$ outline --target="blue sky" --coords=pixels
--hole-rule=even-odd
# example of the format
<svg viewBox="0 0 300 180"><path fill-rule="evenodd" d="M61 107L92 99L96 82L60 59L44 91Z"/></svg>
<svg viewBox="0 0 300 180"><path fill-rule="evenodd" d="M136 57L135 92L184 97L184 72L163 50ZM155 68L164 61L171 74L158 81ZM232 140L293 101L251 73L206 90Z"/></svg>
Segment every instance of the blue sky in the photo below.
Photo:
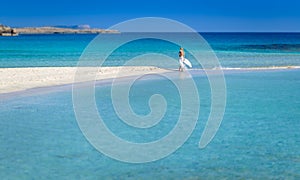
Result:
<svg viewBox="0 0 300 180"><path fill-rule="evenodd" d="M1 4L0 19L0 23L9 25L14 27L29 26L62 25L89 24L93 27L107 28L115 24L129 19L141 17L161 17L174 19L186 24L199 31L204 32L226 32L231 31L235 32L244 31L248 32L263 31L273 32L274 31L281 32L285 31L292 32L300 32L300 0L287 0L283 1L275 0L271 1L267 0L186 0L179 1L163 0L154 0L148 1L144 0L129 0L125 1L109 0L89 0L83 1L79 0L78 2L69 0L35 0L19 1L15 1L3 1Z"/></svg>

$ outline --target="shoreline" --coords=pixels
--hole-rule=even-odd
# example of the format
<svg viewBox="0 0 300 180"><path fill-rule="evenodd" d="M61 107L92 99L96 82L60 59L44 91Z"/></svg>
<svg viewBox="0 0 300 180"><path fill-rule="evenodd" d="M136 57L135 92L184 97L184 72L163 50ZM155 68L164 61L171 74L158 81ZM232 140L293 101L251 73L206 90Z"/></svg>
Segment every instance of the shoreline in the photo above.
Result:
<svg viewBox="0 0 300 180"><path fill-rule="evenodd" d="M74 79L77 67L26 67L22 68L0 68L0 95L15 93L37 88L42 88L67 85L74 83ZM97 73L95 80L98 81L108 80L116 78L127 78L146 74L161 73L173 72L177 70L171 69L163 69L158 67L150 66L118 66L114 67L81 67L88 72L92 71L96 71ZM286 70L299 70L300 66L282 66L280 67L264 67L242 68L232 68L210 69L206 69L206 71L210 72L218 70L221 70L225 72L234 72L257 71L263 71ZM191 69L190 72L196 72L205 71L204 69ZM82 81L76 83L82 83L87 81Z"/></svg>

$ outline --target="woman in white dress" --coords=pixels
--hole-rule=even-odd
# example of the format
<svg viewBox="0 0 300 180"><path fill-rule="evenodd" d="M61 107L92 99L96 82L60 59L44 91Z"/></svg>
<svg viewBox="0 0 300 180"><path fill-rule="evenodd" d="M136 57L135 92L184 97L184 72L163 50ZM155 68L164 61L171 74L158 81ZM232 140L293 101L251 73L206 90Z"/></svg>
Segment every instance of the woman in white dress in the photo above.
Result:
<svg viewBox="0 0 300 180"><path fill-rule="evenodd" d="M184 69L185 68L184 61L185 57L184 59L185 52L184 54L184 50L181 46L179 53L179 71L181 71L181 73Z"/></svg>

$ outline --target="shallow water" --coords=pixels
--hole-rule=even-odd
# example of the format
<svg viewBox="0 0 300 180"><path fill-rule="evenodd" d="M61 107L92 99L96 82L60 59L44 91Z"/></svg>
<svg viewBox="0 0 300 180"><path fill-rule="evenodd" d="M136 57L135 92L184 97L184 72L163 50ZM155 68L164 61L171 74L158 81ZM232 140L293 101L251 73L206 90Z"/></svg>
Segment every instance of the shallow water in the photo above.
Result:
<svg viewBox="0 0 300 180"><path fill-rule="evenodd" d="M53 179L57 178L96 179L108 178L115 179L125 178L132 179L198 178L213 179L217 178L288 179L300 179L300 97L300 70L269 70L267 71L227 71L225 75L227 88L227 103L225 115L220 128L212 142L205 149L198 149L198 143L210 111L210 88L206 77L193 72L200 97L200 113L197 125L187 142L174 153L166 158L151 163L139 164L124 163L110 158L97 151L85 138L78 127L73 110L71 86L62 88L58 91L53 90L37 93L1 99L0 104L0 176L10 179L38 179L42 178ZM160 138L170 131L176 122L180 106L178 93L170 81L158 78L138 82L131 88L130 97L132 108L140 115L149 113L148 99L154 93L160 93L164 95L168 103L168 108L165 118L153 129L140 130L119 122L111 104L110 91L110 85L98 83L96 90L96 99L98 109L111 131L128 140L139 142L152 141Z"/></svg>

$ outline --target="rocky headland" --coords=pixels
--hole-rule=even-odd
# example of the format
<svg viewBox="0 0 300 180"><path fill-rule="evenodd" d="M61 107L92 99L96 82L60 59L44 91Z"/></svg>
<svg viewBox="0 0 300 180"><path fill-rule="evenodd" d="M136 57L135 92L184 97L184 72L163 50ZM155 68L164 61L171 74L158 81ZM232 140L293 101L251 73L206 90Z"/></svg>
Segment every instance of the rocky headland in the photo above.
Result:
<svg viewBox="0 0 300 180"><path fill-rule="evenodd" d="M28 27L16 28L12 28L8 26L2 25L0 23L0 36L14 36L20 34L90 34L109 33L119 33L118 31L114 30L102 29L96 28L92 28L91 29L89 25L85 25L65 26L56 26L36 27Z"/></svg>

